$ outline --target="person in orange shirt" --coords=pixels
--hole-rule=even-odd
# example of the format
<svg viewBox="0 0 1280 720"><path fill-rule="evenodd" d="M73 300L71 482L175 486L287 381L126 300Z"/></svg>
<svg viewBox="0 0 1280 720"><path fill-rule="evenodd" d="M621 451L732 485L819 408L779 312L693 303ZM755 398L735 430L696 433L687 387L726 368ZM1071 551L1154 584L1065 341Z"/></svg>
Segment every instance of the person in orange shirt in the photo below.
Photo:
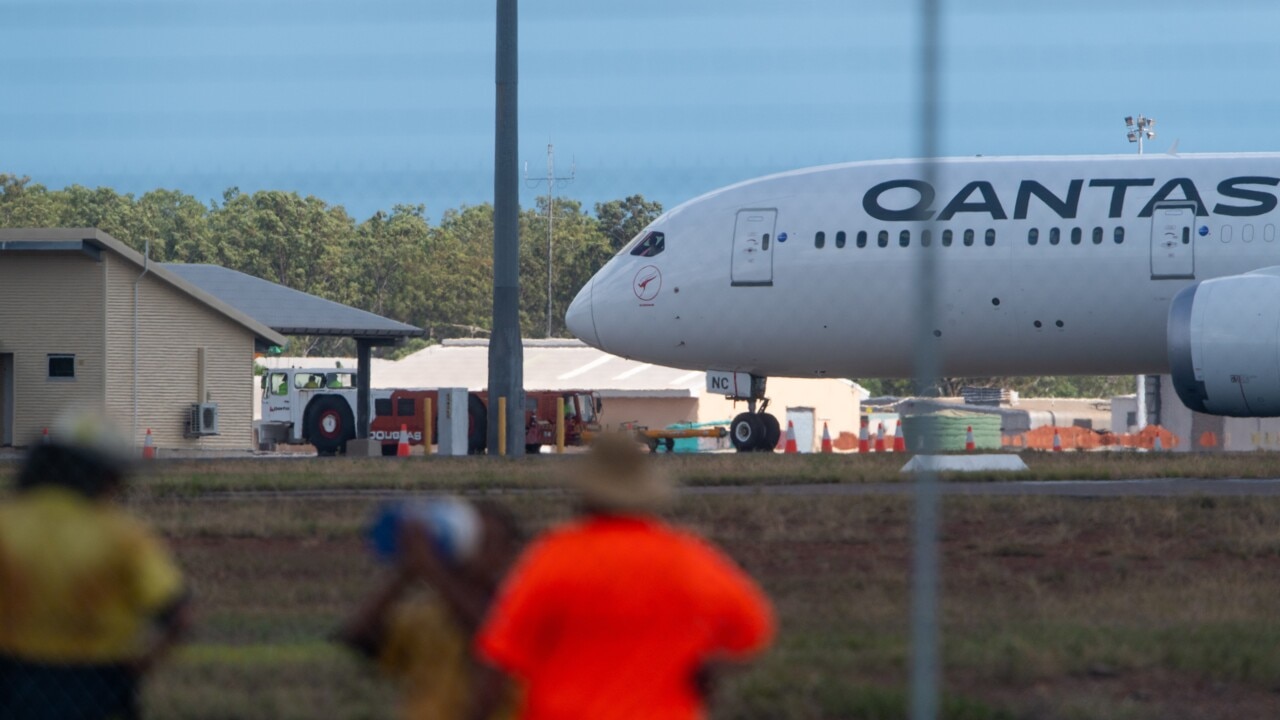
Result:
<svg viewBox="0 0 1280 720"><path fill-rule="evenodd" d="M529 720L557 719L670 720L702 718L711 667L721 663L744 660L763 649L772 639L775 623L769 602L754 582L724 554L690 532L672 527L652 515L672 497L672 485L652 468L642 447L621 435L598 437L575 480L582 508L580 519L547 532L526 551L504 584L475 642L479 655L523 684L522 718Z"/></svg>

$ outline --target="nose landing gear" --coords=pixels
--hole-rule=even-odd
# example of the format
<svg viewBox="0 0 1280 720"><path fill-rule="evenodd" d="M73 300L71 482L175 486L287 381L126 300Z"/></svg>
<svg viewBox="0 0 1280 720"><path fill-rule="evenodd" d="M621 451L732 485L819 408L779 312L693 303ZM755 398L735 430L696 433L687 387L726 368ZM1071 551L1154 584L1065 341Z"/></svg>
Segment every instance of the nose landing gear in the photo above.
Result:
<svg viewBox="0 0 1280 720"><path fill-rule="evenodd" d="M780 424L776 417L764 411L767 404L767 400L758 412L742 412L734 418L730 430L731 441L738 452L772 452L776 447L781 436Z"/></svg>

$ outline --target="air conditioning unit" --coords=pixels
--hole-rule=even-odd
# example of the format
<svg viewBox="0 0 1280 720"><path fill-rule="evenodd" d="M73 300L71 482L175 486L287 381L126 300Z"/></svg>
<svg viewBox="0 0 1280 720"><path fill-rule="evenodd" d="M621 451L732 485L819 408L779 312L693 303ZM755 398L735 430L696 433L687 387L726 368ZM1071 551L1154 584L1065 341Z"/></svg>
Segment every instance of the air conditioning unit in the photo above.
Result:
<svg viewBox="0 0 1280 720"><path fill-rule="evenodd" d="M190 409L190 417L188 425L188 437L197 437L218 435L218 405L214 403L205 403L201 404L191 404Z"/></svg>

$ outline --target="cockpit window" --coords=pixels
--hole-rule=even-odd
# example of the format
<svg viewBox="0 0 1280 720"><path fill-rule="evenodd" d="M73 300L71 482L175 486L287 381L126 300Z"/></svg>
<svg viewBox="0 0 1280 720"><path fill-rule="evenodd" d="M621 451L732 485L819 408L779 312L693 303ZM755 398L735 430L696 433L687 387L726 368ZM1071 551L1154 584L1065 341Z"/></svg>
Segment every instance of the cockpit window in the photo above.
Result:
<svg viewBox="0 0 1280 720"><path fill-rule="evenodd" d="M665 235L661 232L654 231L647 234L630 252L631 256L648 257L653 257L663 252L665 248Z"/></svg>

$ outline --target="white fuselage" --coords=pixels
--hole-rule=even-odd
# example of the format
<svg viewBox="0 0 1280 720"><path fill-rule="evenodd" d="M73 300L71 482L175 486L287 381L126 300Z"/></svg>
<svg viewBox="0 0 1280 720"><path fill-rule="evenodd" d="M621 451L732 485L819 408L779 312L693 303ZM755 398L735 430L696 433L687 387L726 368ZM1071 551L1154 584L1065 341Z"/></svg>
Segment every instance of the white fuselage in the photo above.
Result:
<svg viewBox="0 0 1280 720"><path fill-rule="evenodd" d="M943 375L1131 374L1167 372L1166 324L1171 298L1190 283L1280 264L1280 242L1276 238L1280 154L1235 154L943 159L933 163L931 181L920 161L861 162L803 170L745 182L699 197L662 215L596 274L571 306L566 322L578 337L611 353L667 366L749 372L761 376L905 377L913 373L921 253L932 252L937 260L937 313L932 335ZM648 256L631 254L655 231L663 236L662 251Z"/></svg>

